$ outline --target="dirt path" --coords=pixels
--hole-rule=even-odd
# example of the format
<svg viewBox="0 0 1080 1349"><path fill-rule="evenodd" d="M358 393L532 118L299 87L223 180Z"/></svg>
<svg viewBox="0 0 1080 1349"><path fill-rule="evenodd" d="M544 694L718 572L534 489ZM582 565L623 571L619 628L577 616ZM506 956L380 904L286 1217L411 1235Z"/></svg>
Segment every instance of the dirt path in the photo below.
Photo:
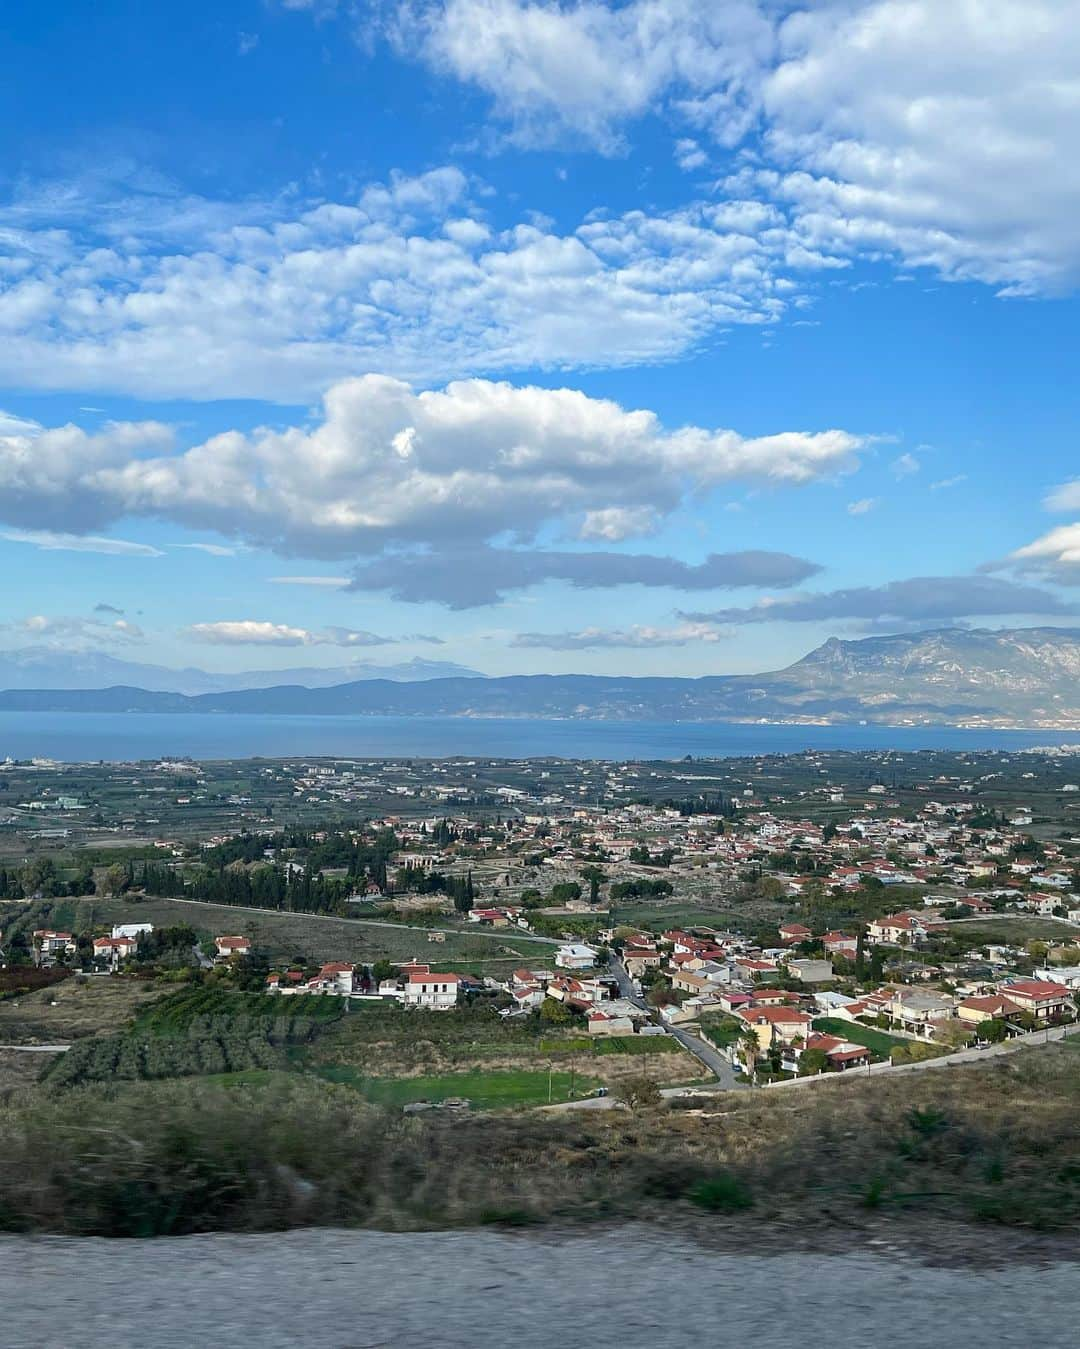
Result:
<svg viewBox="0 0 1080 1349"><path fill-rule="evenodd" d="M789 1349L792 1344L852 1349L887 1343L890 1349L986 1349L986 1345L1072 1344L1080 1266L1062 1263L994 1268L928 1268L891 1254L734 1254L713 1252L662 1233L626 1228L561 1239L476 1232L395 1235L317 1231L273 1235L136 1241L0 1238L0 1304L4 1309L3 1343L11 1349L183 1349L197 1343L275 1349L311 1340L332 1349L368 1349L417 1343L453 1349L512 1344L517 1349L547 1349L560 1341L634 1349L686 1344L752 1344L757 1349Z"/></svg>

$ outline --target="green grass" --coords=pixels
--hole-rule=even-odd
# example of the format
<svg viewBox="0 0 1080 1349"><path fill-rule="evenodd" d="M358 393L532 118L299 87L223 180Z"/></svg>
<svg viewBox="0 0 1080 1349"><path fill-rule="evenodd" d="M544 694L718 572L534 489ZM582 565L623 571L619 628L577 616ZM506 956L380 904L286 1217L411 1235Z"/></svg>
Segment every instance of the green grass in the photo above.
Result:
<svg viewBox="0 0 1080 1349"><path fill-rule="evenodd" d="M1002 914L971 922L961 921L949 923L946 929L947 935L972 947L1000 943L1021 946L1029 940L1047 941L1054 945L1080 936L1080 929L1065 922L1027 914L1006 915Z"/></svg>
<svg viewBox="0 0 1080 1349"><path fill-rule="evenodd" d="M700 926L724 929L738 922L739 916L728 907L711 908L656 899L627 901L616 905L611 919L615 925L636 926L657 932L677 928Z"/></svg>
<svg viewBox="0 0 1080 1349"><path fill-rule="evenodd" d="M477 1072L408 1078L391 1079L366 1077L357 1070L344 1065L324 1064L315 1070L325 1080L354 1087L368 1102L398 1108L410 1103L422 1101L436 1102L452 1097L467 1098L476 1109L491 1109L546 1104L550 1098L553 1103L589 1096L598 1084L585 1076L564 1072L526 1071Z"/></svg>
<svg viewBox="0 0 1080 1349"><path fill-rule="evenodd" d="M727 1048L736 1042L746 1029L746 1024L731 1016L725 1016L721 1018L705 1019L700 1022L702 1034L711 1042L719 1048Z"/></svg>
<svg viewBox="0 0 1080 1349"><path fill-rule="evenodd" d="M814 1020L812 1024L814 1029L864 1046L884 1059L889 1059L893 1047L914 1043L904 1038L893 1036L874 1028L836 1018L822 1017Z"/></svg>

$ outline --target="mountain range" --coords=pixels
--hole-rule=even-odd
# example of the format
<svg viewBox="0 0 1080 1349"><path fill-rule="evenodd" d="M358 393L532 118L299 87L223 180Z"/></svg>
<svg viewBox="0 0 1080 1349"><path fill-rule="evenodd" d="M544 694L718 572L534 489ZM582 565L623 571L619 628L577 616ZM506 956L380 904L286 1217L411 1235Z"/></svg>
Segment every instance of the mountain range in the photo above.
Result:
<svg viewBox="0 0 1080 1349"><path fill-rule="evenodd" d="M284 684L318 688L361 680L380 679L402 682L452 677L481 677L479 672L452 662L417 658L396 664L357 661L333 668L311 667L245 671L232 674L213 673L191 667L180 669L129 661L101 651L71 651L42 646L31 646L0 652L0 689L95 690L121 685L147 690L191 695L264 688Z"/></svg>
<svg viewBox="0 0 1080 1349"><path fill-rule="evenodd" d="M786 669L762 675L722 675L697 678L563 675L480 677L471 671L427 678L415 672L420 661L404 667L413 677L362 677L320 688L285 676L327 676L330 671L261 672L259 679L277 677L273 685L194 693L124 684L100 688L10 688L0 694L0 710L125 712L129 711L288 714L520 717L677 721L922 724L1080 729L1080 629L1037 628L1001 631L957 629L850 640L831 639ZM178 683L202 671L173 672Z"/></svg>

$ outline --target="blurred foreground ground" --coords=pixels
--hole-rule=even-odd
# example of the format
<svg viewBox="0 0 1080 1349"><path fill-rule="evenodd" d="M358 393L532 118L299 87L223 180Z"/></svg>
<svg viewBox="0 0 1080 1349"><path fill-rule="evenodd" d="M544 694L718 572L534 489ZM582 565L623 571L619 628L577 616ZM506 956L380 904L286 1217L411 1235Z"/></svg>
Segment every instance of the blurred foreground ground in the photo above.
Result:
<svg viewBox="0 0 1080 1349"><path fill-rule="evenodd" d="M0 1238L0 1340L10 1349L182 1349L197 1344L272 1348L307 1343L350 1349L421 1343L445 1349L505 1344L524 1349L567 1342L649 1349L682 1344L753 1344L755 1349L785 1349L794 1344L842 1349L926 1349L939 1344L958 1349L1073 1342L1080 1265L1056 1260L994 1267L985 1263L935 1269L901 1256L885 1241L875 1240L876 1253L766 1254L751 1241L746 1253L715 1252L652 1229L630 1227L565 1238L485 1232L400 1234L317 1230L253 1236L198 1236L144 1241L54 1238Z"/></svg>

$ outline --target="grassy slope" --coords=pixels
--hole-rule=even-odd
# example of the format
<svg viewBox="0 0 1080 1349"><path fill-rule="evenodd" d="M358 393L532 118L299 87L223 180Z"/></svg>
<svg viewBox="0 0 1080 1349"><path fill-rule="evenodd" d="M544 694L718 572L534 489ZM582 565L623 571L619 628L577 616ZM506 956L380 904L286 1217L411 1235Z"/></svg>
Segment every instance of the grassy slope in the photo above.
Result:
<svg viewBox="0 0 1080 1349"><path fill-rule="evenodd" d="M245 934L273 960L289 960L299 956L315 961L340 960L372 962L384 958L396 961L416 957L425 962L447 964L458 958L475 964L493 962L492 969L506 971L509 962L550 960L550 949L542 944L516 938L512 931L486 938L467 931L446 936L445 943L428 943L425 928L375 926L361 921L290 913L261 913L223 906L182 903L167 899L152 898L135 902L122 899L94 900L95 919L100 923L149 921L160 927L188 923L201 932Z"/></svg>
<svg viewBox="0 0 1080 1349"><path fill-rule="evenodd" d="M834 1222L855 1230L870 1212L912 1215L922 1226L939 1217L1019 1227L1080 1228L1080 1054L1053 1045L988 1064L881 1080L842 1080L796 1093L743 1092L710 1097L701 1111L583 1112L408 1117L359 1102L355 1090L290 1074L253 1079L237 1091L199 1081L81 1089L0 1111L0 1228L134 1235L205 1230L249 1230L315 1223L411 1228L506 1220L663 1217L665 1232L683 1211L705 1230L750 1203L745 1238L758 1242L772 1219L804 1229Z"/></svg>

